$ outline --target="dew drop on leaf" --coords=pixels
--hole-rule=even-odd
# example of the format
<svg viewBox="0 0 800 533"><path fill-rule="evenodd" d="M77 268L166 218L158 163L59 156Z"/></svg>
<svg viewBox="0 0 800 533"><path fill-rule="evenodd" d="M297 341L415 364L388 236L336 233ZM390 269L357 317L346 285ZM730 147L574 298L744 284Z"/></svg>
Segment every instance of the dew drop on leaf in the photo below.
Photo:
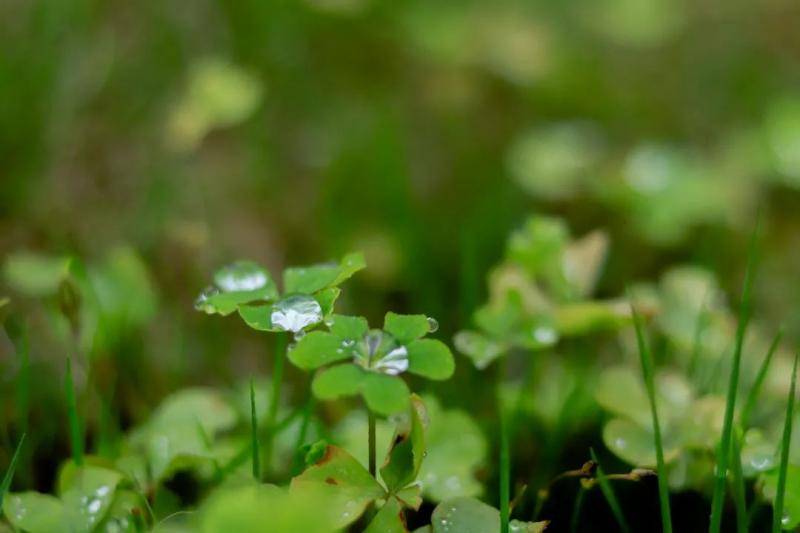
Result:
<svg viewBox="0 0 800 533"><path fill-rule="evenodd" d="M292 332L296 334L307 327L321 322L323 318L321 308L319 304L314 298L304 295L295 295L283 299L275 303L272 307L271 317L271 322L274 327L279 330Z"/></svg>
<svg viewBox="0 0 800 533"><path fill-rule="evenodd" d="M269 279L268 275L264 269L254 262L246 261L240 261L222 268L215 274L214 279L217 286L224 291L228 292L239 291L251 291L259 289L265 286Z"/></svg>
<svg viewBox="0 0 800 533"><path fill-rule="evenodd" d="M427 317L428 326L429 328L429 332L432 333L436 332L439 328L439 324L437 320L435 318L431 317Z"/></svg>

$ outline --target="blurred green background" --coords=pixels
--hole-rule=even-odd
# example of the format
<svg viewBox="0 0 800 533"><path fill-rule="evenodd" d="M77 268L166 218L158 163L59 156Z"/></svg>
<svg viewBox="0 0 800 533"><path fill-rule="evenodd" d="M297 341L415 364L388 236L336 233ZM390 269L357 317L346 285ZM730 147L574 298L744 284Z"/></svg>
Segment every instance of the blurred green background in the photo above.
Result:
<svg viewBox="0 0 800 533"><path fill-rule="evenodd" d="M597 294L614 297L633 281L656 279L670 264L691 262L716 272L727 295L738 294L748 237L760 206L766 231L756 301L757 320L787 323L789 339L797 339L800 256L800 6L793 0L625 0L511 1L255 0L183 2L51 1L4 0L0 14L0 253L74 254L101 271L129 281L140 298L116 303L121 334L94 348L130 365L107 370L124 426L141 420L166 393L191 383L225 384L266 369L264 340L236 321L213 320L193 310L192 302L217 267L241 257L260 261L277 273L282 266L332 259L349 250L363 250L369 267L347 284L339 310L366 315L377 324L386 309L436 316L444 338L468 323L471 312L485 297L485 273L501 256L507 234L533 213L563 216L576 236L600 227L611 235L611 250ZM64 345L40 335L32 345L31 358L39 379L54 386L36 390L32 417L44 430L64 431L42 406L57 405ZM34 323L46 320L29 300L13 298ZM0 364L12 368L10 343L2 340ZM3 395L12 394L13 368L0 379ZM48 444L65 457L63 439Z"/></svg>

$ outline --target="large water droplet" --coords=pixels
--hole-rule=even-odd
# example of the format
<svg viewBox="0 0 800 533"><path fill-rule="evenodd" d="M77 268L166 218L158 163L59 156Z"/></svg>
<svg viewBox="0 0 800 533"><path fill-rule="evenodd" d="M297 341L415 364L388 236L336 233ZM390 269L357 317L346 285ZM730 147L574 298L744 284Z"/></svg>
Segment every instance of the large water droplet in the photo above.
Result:
<svg viewBox="0 0 800 533"><path fill-rule="evenodd" d="M269 279L267 272L260 266L256 263L249 261L239 261L222 268L215 274L214 279L217 286L224 291L228 292L237 291L250 291L259 289L265 286Z"/></svg>
<svg viewBox="0 0 800 533"><path fill-rule="evenodd" d="M274 327L280 330L292 332L296 334L307 327L321 322L323 318L321 308L318 302L312 297L305 295L295 295L283 299L275 303L272 307L271 317L271 322Z"/></svg>
<svg viewBox="0 0 800 533"><path fill-rule="evenodd" d="M372 368L377 371L392 375L397 375L407 370L409 366L408 353L405 346L401 346L392 350L382 358L374 362Z"/></svg>
<svg viewBox="0 0 800 533"><path fill-rule="evenodd" d="M431 317L427 317L428 326L429 328L429 332L432 333L436 332L439 328L439 324L437 320L435 318Z"/></svg>

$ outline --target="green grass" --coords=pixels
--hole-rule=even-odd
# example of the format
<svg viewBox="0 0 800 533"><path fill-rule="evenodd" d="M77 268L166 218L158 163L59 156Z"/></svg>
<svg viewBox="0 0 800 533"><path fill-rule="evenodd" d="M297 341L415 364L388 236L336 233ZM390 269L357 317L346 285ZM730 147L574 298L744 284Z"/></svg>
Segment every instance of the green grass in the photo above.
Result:
<svg viewBox="0 0 800 533"><path fill-rule="evenodd" d="M254 387L252 377L250 383L250 399L251 421L251 434L252 468L252 474L255 480L259 481L261 477L260 452L258 432L257 417Z"/></svg>
<svg viewBox="0 0 800 533"><path fill-rule="evenodd" d="M277 419L281 398L281 392L288 337L288 333L277 333L276 336L272 375L270 401L268 409L266 424L268 433L265 440L264 451L265 462L268 471L272 463L272 455L275 437L278 432L277 423Z"/></svg>
<svg viewBox="0 0 800 533"><path fill-rule="evenodd" d="M709 528L709 533L719 533L721 526L728 468L730 463L731 443L734 424L734 417L739 381L741 358L745 335L751 314L751 297L758 252L759 222L752 235L749 246L747 263L738 320L733 358L727 391L726 406L722 433L718 450Z"/></svg>
<svg viewBox="0 0 800 533"><path fill-rule="evenodd" d="M24 442L27 434L23 433L17 445L6 472L0 485L0 515L2 515L3 501L4 497L8 493L14 474Z"/></svg>
<svg viewBox="0 0 800 533"><path fill-rule="evenodd" d="M67 410L70 440L73 460L76 465L83 466L84 450L83 434L78 410L73 378L71 358L68 355L66 363L66 369L64 386Z"/></svg>
<svg viewBox="0 0 800 533"><path fill-rule="evenodd" d="M732 469L732 484L734 503L736 510L736 517L737 533L747 533L748 527L748 516L746 500L746 490L745 481L742 468L741 453L740 434L734 434L732 438L732 459L731 463Z"/></svg>
<svg viewBox="0 0 800 533"><path fill-rule="evenodd" d="M596 479L604 496L607 501L612 512L623 533L630 533L630 528L628 524L612 486L605 474L600 464L594 449L590 447L590 454L592 459L596 465Z"/></svg>
<svg viewBox="0 0 800 533"><path fill-rule="evenodd" d="M782 522L789 457L792 431L796 386L798 362L800 358L800 352L795 356L793 366L790 389L787 402L781 446L781 451L777 485L773 511L773 520L772 529L773 533L779 533L782 529Z"/></svg>
<svg viewBox="0 0 800 533"><path fill-rule="evenodd" d="M651 411L656 453L659 494L663 533L672 533L672 523L669 496L669 490L665 465L662 439L655 394L654 371L652 359L644 335L644 328L640 316L631 303L631 310L636 333L637 342L642 370Z"/></svg>
<svg viewBox="0 0 800 533"><path fill-rule="evenodd" d="M776 334L759 369L755 380L749 392L743 408L740 414L740 424L743 429L747 429L752 412L759 398L760 393L771 363L783 336L784 330L782 326Z"/></svg>

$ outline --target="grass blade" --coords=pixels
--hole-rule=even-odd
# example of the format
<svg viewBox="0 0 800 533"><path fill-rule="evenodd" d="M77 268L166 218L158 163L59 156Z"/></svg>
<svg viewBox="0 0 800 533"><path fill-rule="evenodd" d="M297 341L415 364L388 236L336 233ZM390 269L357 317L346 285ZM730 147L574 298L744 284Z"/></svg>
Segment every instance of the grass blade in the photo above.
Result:
<svg viewBox="0 0 800 533"><path fill-rule="evenodd" d="M501 401L499 417L500 415L500 505L501 527L501 533L508 533L509 529L510 509L510 461L509 436L507 414L505 413Z"/></svg>
<svg viewBox="0 0 800 533"><path fill-rule="evenodd" d="M740 424L743 430L748 428L749 418L757 402L772 360L774 354L777 350L784 332L783 327L781 327L776 334L760 367L755 380L746 400L745 404L740 414Z"/></svg>
<svg viewBox="0 0 800 533"><path fill-rule="evenodd" d="M614 491L600 464L593 448L590 448L590 452L591 458L596 465L596 478L602 492L609 505L609 506L623 533L629 533L630 529L622 511L621 507Z"/></svg>
<svg viewBox="0 0 800 533"><path fill-rule="evenodd" d="M257 420L256 405L254 387L252 377L250 383L250 397L251 419L251 433L252 469L252 473L255 480L259 481L261 476L260 455Z"/></svg>
<svg viewBox="0 0 800 533"><path fill-rule="evenodd" d="M747 511L745 482L742 468L741 457L741 446L740 442L741 436L737 431L732 437L732 461L731 459L733 497L736 510L737 528L737 533L747 533L749 520Z"/></svg>
<svg viewBox="0 0 800 533"><path fill-rule="evenodd" d="M757 251L759 228L758 221L750 241L747 263L737 326L733 359L729 379L723 428L718 451L715 479L709 528L709 533L719 533L721 526L728 467L729 468L734 416L739 380L741 357L745 334L751 313L751 298L753 281L757 259Z"/></svg>
<svg viewBox="0 0 800 533"><path fill-rule="evenodd" d="M78 467L83 465L84 448L83 436L79 418L72 371L71 359L68 355L67 360L65 378L65 391L70 438L73 460Z"/></svg>
<svg viewBox="0 0 800 533"><path fill-rule="evenodd" d="M2 513L2 506L4 497L10 487L21 451L26 437L26 433L23 433L12 457L7 470L0 485L0 516Z"/></svg>
<svg viewBox="0 0 800 533"><path fill-rule="evenodd" d="M660 502L663 533L672 533L672 523L669 496L664 458L663 445L656 403L653 364L644 336L644 328L640 316L633 305L631 304L632 315L635 328L637 341L647 394L650 405L656 451L659 496Z"/></svg>
<svg viewBox="0 0 800 533"><path fill-rule="evenodd" d="M777 486L773 512L773 524L772 529L773 533L779 533L782 529L782 523L786 484L793 421L798 361L800 354L796 354L794 361L790 389L787 404L781 447L781 452Z"/></svg>
<svg viewBox="0 0 800 533"><path fill-rule="evenodd" d="M580 522L580 516L586 491L586 489L583 484L579 482L579 486L577 495L574 503L571 517L570 522L570 532L575 533L578 531L578 527Z"/></svg>

